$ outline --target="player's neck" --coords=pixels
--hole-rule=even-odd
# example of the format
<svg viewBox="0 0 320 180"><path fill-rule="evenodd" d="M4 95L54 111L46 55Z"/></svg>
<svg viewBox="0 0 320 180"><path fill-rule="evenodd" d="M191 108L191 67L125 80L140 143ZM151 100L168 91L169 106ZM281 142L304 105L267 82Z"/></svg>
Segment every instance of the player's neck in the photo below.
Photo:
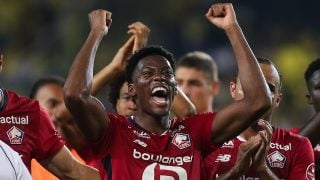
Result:
<svg viewBox="0 0 320 180"><path fill-rule="evenodd" d="M248 128L239 135L241 137L245 139L246 140L248 140L251 139L249 138L258 134L258 131L254 130L254 129L250 127Z"/></svg>
<svg viewBox="0 0 320 180"><path fill-rule="evenodd" d="M213 106L212 105L208 105L208 106L202 109L203 110L198 110L197 108L197 113L204 113L209 112L213 112Z"/></svg>
<svg viewBox="0 0 320 180"><path fill-rule="evenodd" d="M139 125L142 128L149 132L156 134L161 134L170 128L171 122L169 118L169 115L160 117L156 117L145 114L137 114L135 118L134 119L135 123Z"/></svg>

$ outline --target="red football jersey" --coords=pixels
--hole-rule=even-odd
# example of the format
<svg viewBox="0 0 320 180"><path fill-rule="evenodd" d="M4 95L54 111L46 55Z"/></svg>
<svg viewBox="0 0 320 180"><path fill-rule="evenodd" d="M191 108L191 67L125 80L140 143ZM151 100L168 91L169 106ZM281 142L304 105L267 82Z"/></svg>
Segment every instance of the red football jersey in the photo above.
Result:
<svg viewBox="0 0 320 180"><path fill-rule="evenodd" d="M31 158L37 159L39 161L49 158L56 154L64 145L53 126L52 122L47 114L44 109L41 108L38 101L32 100L28 98L19 96L13 92L6 90L2 90L4 99L2 101L0 109L0 139L10 146L14 150L19 153L23 161L30 171Z"/></svg>
<svg viewBox="0 0 320 180"><path fill-rule="evenodd" d="M315 164L315 178L316 180L320 180L320 143L319 143L315 146L314 150ZM300 132L300 128L294 128L289 131L297 134Z"/></svg>
<svg viewBox="0 0 320 180"><path fill-rule="evenodd" d="M108 171L112 177L112 179L121 180L133 179L152 180L167 178L179 180L194 180L200 178L200 164L201 156L211 151L213 147L210 140L211 134L211 125L216 113L209 113L201 114L182 120L175 119L171 121L170 127L167 131L160 135L155 134L145 131L131 120L116 114L109 113L110 124L104 136L97 143L93 144L95 152L95 156L100 158L110 156L111 160L111 172Z"/></svg>
<svg viewBox="0 0 320 180"><path fill-rule="evenodd" d="M108 175L107 172L109 169L108 157L103 158L99 157L96 157L90 144L88 144L78 152L81 157L85 162L86 164L99 170L100 179L102 180L106 180L108 179Z"/></svg>
<svg viewBox="0 0 320 180"><path fill-rule="evenodd" d="M315 167L316 171L315 170L316 174L315 172L316 176L316 180L320 180L320 143L318 143L314 149L315 161L316 169Z"/></svg>
<svg viewBox="0 0 320 180"><path fill-rule="evenodd" d="M268 153L266 158L267 164L272 171L277 177L281 179L302 180L309 180L314 179L314 157L312 148L311 144L307 138L300 136L279 128L274 128L273 136L270 145ZM209 179L214 179L220 175L225 173L232 168L235 163L237 156L238 149L240 145L245 140L238 136L238 137L234 139L224 143L219 149L211 153L205 160L205 164L207 172L211 178ZM250 168L247 173L243 175L240 179L254 179L259 178L252 168Z"/></svg>

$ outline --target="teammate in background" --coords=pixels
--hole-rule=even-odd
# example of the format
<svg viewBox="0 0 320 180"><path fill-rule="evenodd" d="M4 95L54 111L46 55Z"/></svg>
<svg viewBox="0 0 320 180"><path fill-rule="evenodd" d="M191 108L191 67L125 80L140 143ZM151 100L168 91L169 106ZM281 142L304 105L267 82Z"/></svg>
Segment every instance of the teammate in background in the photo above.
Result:
<svg viewBox="0 0 320 180"><path fill-rule="evenodd" d="M112 105L118 114L120 114L126 117L128 117L132 116L136 114L137 109L136 105L133 100L133 97L129 95L128 90L128 84L127 82L124 74L119 74L119 75L115 77L113 81L111 81L109 86L110 88L108 96L109 97L109 101Z"/></svg>
<svg viewBox="0 0 320 180"><path fill-rule="evenodd" d="M320 81L320 59L318 58L309 64L308 68L305 72L304 76L307 86L308 90L308 94L306 96L308 100L309 104L313 106L316 112L316 113L311 119L301 130L297 129L293 129L292 131L299 132L300 135L308 137L314 147L315 163L316 180L320 180L320 145L319 140L320 134L319 130L320 126L320 93L319 89Z"/></svg>
<svg viewBox="0 0 320 180"><path fill-rule="evenodd" d="M205 162L207 171L211 179L286 179L298 179L305 180L314 178L314 159L311 145L308 139L279 128L273 127L270 124L274 110L278 107L282 97L281 90L281 76L277 68L270 60L262 58L258 58L262 71L272 94L272 107L261 118L267 121L261 120L244 131L237 137L223 144L221 148L213 152L206 158ZM230 88L231 94L235 101L240 101L245 97L242 86L242 81L237 77L235 82L230 82Z"/></svg>
<svg viewBox="0 0 320 180"><path fill-rule="evenodd" d="M92 179L98 179L99 177L97 170L82 164L75 159L64 145L53 126L52 122L45 110L40 107L38 101L32 100L26 97L22 97L11 91L1 87L0 92L0 139L7 144L13 149L20 154L24 163L28 168L30 170L31 159L33 158L38 160L45 168L61 179L88 179L89 177ZM2 69L3 59L3 55L0 53L0 69Z"/></svg>
<svg viewBox="0 0 320 180"><path fill-rule="evenodd" d="M78 148L82 142L83 145L85 138L74 122L69 122L73 124L71 124L72 129L68 128L70 125L58 124L55 117L55 112L58 107L64 104L63 97L63 88L65 80L61 77L57 76L51 76L47 77L41 78L35 82L31 89L29 98L38 100L40 105L44 108L53 122L58 132L66 141L66 143L70 142L72 144L67 146L71 152L73 156L77 158L80 162L84 163L84 162L77 153L73 147ZM59 179L53 175L45 169L34 159L32 159L31 166L31 172L33 180L40 180L44 179L49 180L54 180Z"/></svg>
<svg viewBox="0 0 320 180"><path fill-rule="evenodd" d="M209 55L203 52L197 51L188 53L180 58L177 63L176 68L175 77L176 75L177 84L181 89L187 96L195 106L198 113L211 112L213 111L213 103L214 97L218 94L220 86L218 75L218 69L216 64L213 58Z"/></svg>
<svg viewBox="0 0 320 180"><path fill-rule="evenodd" d="M200 157L212 149L211 143L218 145L235 136L246 128L269 109L271 102L267 86L257 62L246 41L236 20L232 4L217 4L210 7L206 16L211 23L225 31L230 40L237 58L241 80L243 84L245 96L243 100L232 103L218 113L209 113L193 116L182 121L178 119L171 119L169 114L174 96L177 92L174 74L174 58L168 51L157 46L143 48L137 52L129 59L126 69L126 75L128 82L129 94L133 97L138 109L135 117L131 118L126 118L120 115L112 113L106 114L103 105L94 97L89 94L92 86L94 60L97 49L103 37L108 31L111 24L111 13L103 10L97 10L90 13L89 18L91 30L86 41L71 66L64 89L64 97L66 105L77 122L80 128L94 147L95 155L100 158L110 154L112 170L112 179L154 179L158 177L179 177L179 179L199 179L200 173ZM198 123L200 118L203 123Z"/></svg>
<svg viewBox="0 0 320 180"><path fill-rule="evenodd" d="M0 139L0 162L1 166L0 171L0 179L9 180L30 180L32 179L29 172L18 153L16 152L12 149L6 144L2 141Z"/></svg>

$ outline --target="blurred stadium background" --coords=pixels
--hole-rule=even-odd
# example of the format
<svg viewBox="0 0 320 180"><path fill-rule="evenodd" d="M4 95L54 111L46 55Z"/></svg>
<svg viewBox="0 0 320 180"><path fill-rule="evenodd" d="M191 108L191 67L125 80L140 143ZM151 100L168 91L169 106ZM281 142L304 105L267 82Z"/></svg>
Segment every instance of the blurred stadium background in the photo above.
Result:
<svg viewBox="0 0 320 180"><path fill-rule="evenodd" d="M107 1L73 0L26 0L22 1L14 0L7 1L1 0L0 7L0 49L5 55L4 69L0 77L1 85L18 92L23 95L28 95L33 82L40 77L48 75L60 75L66 77L69 67L85 39L89 30L87 14L92 10L98 8L107 9L113 13L113 23L108 35L104 39L98 51L96 62L95 71L99 70L110 61L117 50L127 38L127 26L134 21L140 21L148 25L151 31L149 44L157 44L162 45L174 53L177 58L189 51L200 50L207 52L215 58L219 68L219 75L223 84L219 95L214 105L216 111L231 100L228 87L229 82L235 75L235 62L233 53L227 38L223 32L214 27L205 19L204 15L211 4L223 1L195 0L163 0L159 1L137 0L111 0ZM273 60L280 68L283 78L283 100L274 118L274 124L287 128L300 126L310 118L314 111L307 103L305 96L307 92L303 76L305 69L310 62L320 56L320 26L319 22L320 16L318 12L320 1L281 1L271 0L267 1L239 0L232 1L240 24L256 56L262 56ZM101 93L100 99L108 106L106 93Z"/></svg>

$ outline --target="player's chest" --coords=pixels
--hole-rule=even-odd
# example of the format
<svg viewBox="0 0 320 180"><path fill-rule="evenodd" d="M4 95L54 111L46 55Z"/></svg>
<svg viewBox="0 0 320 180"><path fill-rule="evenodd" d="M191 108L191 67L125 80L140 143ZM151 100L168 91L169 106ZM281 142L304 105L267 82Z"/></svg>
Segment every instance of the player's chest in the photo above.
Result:
<svg viewBox="0 0 320 180"><path fill-rule="evenodd" d="M137 160L143 161L148 163L155 162L160 164L175 165L179 165L191 163L194 159L194 156L200 153L197 149L194 143L194 140L191 134L186 131L182 131L185 129L182 125L173 131L168 132L161 135L157 135L151 134L141 130L133 128L129 128L125 135L117 137L118 139L113 147L122 146L121 153L125 154L131 158ZM117 153L120 153L117 147Z"/></svg>

